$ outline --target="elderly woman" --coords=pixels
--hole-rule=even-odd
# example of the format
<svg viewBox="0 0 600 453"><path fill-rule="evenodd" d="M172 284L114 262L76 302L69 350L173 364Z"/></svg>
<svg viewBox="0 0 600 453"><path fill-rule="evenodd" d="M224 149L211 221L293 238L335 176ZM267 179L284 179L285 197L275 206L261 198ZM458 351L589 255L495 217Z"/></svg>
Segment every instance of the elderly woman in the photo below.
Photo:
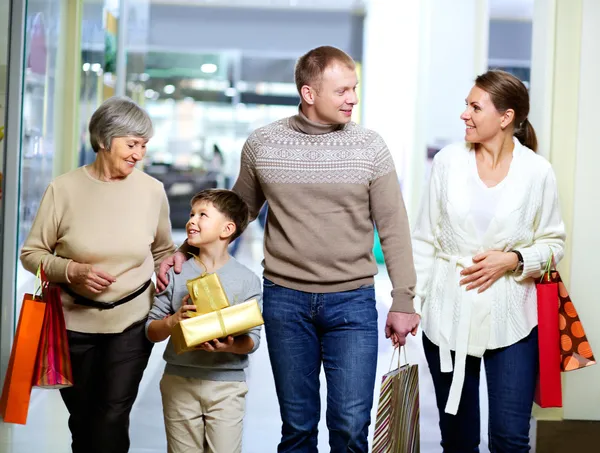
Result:
<svg viewBox="0 0 600 453"><path fill-rule="evenodd" d="M73 453L126 453L129 449L129 417L152 346L145 336L144 325L153 300L154 289L151 278L160 261L174 252L170 226L168 201L161 183L135 168L136 163L142 160L146 152L146 146L153 133L152 123L146 112L129 99L115 97L104 102L92 116L89 127L91 145L96 153L95 162L58 177L47 188L30 232L21 252L21 261L26 269L33 273L42 264L49 280L61 286L75 386L60 391L70 415L69 421Z"/></svg>

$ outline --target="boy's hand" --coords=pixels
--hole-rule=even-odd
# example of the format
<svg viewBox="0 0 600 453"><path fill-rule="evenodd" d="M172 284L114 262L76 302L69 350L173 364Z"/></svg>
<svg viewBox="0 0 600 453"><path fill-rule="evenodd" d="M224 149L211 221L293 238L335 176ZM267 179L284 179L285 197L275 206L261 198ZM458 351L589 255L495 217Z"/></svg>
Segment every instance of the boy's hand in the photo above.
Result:
<svg viewBox="0 0 600 453"><path fill-rule="evenodd" d="M222 341L221 339L217 339L207 342L198 345L195 349L199 350L203 350L209 352L232 352L232 348L234 344L234 336L229 336Z"/></svg>
<svg viewBox="0 0 600 453"><path fill-rule="evenodd" d="M170 329L171 329L179 322L190 317L187 311L195 311L196 309L195 305L189 305L188 302L190 296L186 295L182 300L182 305L180 309L168 318L167 317L167 322Z"/></svg>

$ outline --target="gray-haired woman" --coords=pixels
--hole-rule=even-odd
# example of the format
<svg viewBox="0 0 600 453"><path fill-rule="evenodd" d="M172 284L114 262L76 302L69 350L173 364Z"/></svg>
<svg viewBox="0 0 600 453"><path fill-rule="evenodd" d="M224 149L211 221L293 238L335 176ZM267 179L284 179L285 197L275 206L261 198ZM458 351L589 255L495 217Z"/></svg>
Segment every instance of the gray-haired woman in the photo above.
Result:
<svg viewBox="0 0 600 453"><path fill-rule="evenodd" d="M75 385L60 392L70 414L69 422L73 453L126 453L129 449L129 417L152 346L145 336L144 323L152 304L154 291L151 277L162 258L174 252L170 226L168 201L161 183L134 167L146 154L146 145L153 133L152 123L146 112L128 98L114 97L103 103L92 116L89 127L91 144L96 154L95 162L58 177L47 188L30 232L21 252L22 266L34 273L41 262L49 280L61 286Z"/></svg>

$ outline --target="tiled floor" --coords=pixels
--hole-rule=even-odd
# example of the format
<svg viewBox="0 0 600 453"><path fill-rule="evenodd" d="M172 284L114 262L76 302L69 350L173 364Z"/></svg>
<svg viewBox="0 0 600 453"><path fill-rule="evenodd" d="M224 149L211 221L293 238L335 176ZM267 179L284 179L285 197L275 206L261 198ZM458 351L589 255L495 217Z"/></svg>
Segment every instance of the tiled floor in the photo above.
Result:
<svg viewBox="0 0 600 453"><path fill-rule="evenodd" d="M65 453L69 451L69 434L66 421L67 415L57 391L34 390L27 426L0 424L0 453ZM278 408L266 346L265 342L252 357L248 373L248 385L250 390L248 394L244 438L244 453L262 453L275 452L279 438L280 424ZM159 389L158 385L164 365L162 358L164 343L156 346L145 374L131 418L131 453L165 453L166 447ZM421 432L421 453L440 452L439 441L438 419L432 385L425 362L419 336L410 339L407 350L409 362L419 364L420 378ZM239 251L238 258L259 274L261 270L262 249L260 231L252 224ZM391 288L384 267L376 278L377 306L380 317L379 323L382 333L388 307L391 302L390 293ZM378 376L384 375L389 370L392 348L381 333L378 367ZM329 451L327 431L324 420L325 402L324 377L322 373L322 418L319 427L319 452ZM482 453L488 453L486 423L482 423ZM482 388L482 419L487 420L487 406L484 381ZM375 402L378 396L379 382L375 390ZM375 418L376 403L372 413Z"/></svg>

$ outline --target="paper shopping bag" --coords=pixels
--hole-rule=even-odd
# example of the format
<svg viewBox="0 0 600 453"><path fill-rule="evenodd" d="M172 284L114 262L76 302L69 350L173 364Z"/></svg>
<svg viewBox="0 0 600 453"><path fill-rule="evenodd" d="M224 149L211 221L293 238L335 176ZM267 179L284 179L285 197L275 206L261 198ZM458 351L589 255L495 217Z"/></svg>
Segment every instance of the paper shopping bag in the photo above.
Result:
<svg viewBox="0 0 600 453"><path fill-rule="evenodd" d="M561 362L561 370L565 372L572 371L590 366L596 364L592 349L586 335L576 309L558 272L554 270L551 274L552 281L556 282L558 287L559 309L558 307L559 317L560 342Z"/></svg>
<svg viewBox="0 0 600 453"><path fill-rule="evenodd" d="M37 352L44 319L46 304L33 294L25 294L21 309L15 337L0 399L0 413L5 423L26 424L32 386L32 380Z"/></svg>
<svg viewBox="0 0 600 453"><path fill-rule="evenodd" d="M541 407L562 407L561 371L560 366L560 344L558 302L558 284L550 281L543 281L537 285L538 331L539 355L539 368L538 379L535 396L535 402Z"/></svg>
<svg viewBox="0 0 600 453"><path fill-rule="evenodd" d="M41 273L43 299L46 304L46 309L33 376L33 385L38 387L55 389L73 386L73 380L67 334L63 312L60 290L57 286L48 283L42 268Z"/></svg>
<svg viewBox="0 0 600 453"><path fill-rule="evenodd" d="M382 381L375 426L372 453L416 453L420 452L419 395L418 365L407 364L401 367L399 359L398 368L384 375Z"/></svg>

